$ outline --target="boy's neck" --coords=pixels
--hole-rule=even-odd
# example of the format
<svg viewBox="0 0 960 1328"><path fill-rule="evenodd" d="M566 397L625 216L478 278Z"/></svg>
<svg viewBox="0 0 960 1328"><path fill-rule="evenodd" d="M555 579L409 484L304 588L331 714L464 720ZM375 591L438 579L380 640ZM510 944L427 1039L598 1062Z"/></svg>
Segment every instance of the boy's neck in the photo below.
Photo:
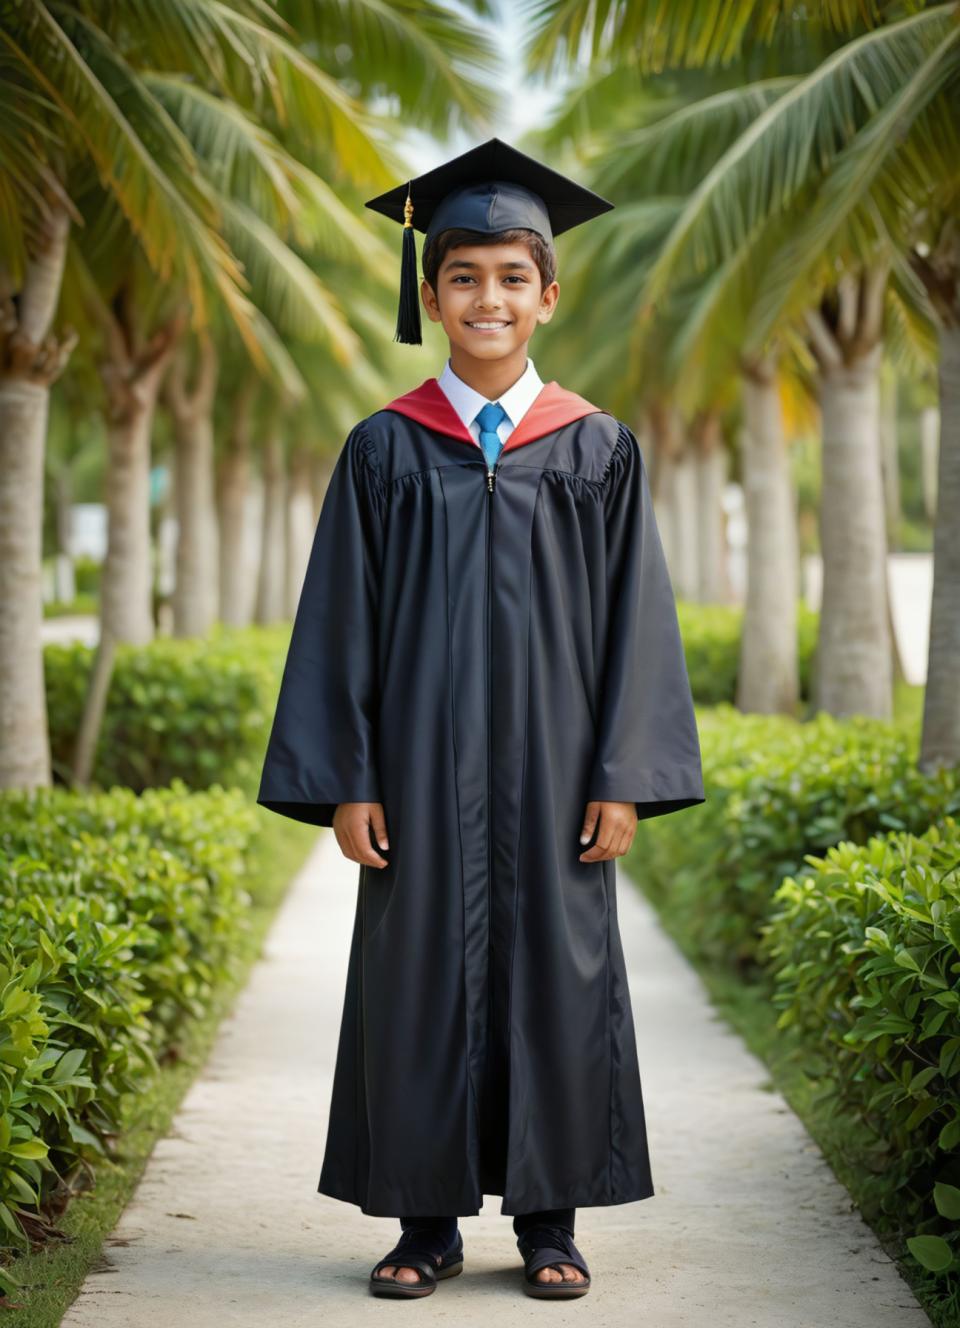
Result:
<svg viewBox="0 0 960 1328"><path fill-rule="evenodd" d="M458 378L490 401L495 401L514 385L525 372L527 364L527 342L509 354L496 360L481 360L465 354L461 348L451 344L449 357L451 368Z"/></svg>

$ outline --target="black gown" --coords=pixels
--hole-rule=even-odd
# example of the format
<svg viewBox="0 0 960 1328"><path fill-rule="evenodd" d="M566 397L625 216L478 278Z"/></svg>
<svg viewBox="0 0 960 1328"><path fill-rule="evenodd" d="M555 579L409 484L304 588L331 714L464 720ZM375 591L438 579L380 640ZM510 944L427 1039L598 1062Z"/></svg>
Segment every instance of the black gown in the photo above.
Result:
<svg viewBox="0 0 960 1328"><path fill-rule="evenodd" d="M304 581L263 767L258 803L301 821L329 826L341 801L382 802L390 844L386 868L361 867L320 1190L378 1216L478 1213L485 1194L501 1195L503 1214L626 1203L653 1194L634 1028L616 909L615 860L581 864L579 836L587 800L634 801L641 819L704 802L699 743L675 606L638 442L625 424L554 382L546 384L504 446L493 474L434 377L352 428L329 480Z"/></svg>

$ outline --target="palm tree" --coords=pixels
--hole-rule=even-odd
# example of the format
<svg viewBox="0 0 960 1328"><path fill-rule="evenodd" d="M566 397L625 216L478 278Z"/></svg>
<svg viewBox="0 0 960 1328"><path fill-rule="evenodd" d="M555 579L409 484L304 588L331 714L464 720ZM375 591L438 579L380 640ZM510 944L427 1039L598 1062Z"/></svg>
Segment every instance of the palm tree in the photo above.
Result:
<svg viewBox="0 0 960 1328"><path fill-rule="evenodd" d="M750 531L746 600L737 693L737 705L750 711L795 713L799 690L796 609L798 563L795 504L780 405L781 357L791 348L789 340L772 338L765 353L743 354L745 295L738 308L728 299L719 316L702 326L704 300L712 282L695 281L658 310L655 336L638 337L637 310L640 293L690 194L719 158L794 79L779 77L743 87L720 86L706 92L703 75L695 83L696 100L685 101L678 87L665 81L632 93L618 76L600 74L590 86L575 88L559 115L588 121L595 149L586 168L596 190L621 202L563 266L565 291L573 273L573 319L579 329L599 310L603 326L587 332L587 344L604 348L604 367L647 400L654 446L657 510L675 583L682 594L686 583L684 549L699 556L701 565L718 566L716 525L720 512L720 478L716 468L708 484L693 486L686 504L676 481L691 466L681 458L692 450L661 399L665 391L686 404L688 415L732 413L731 383L739 374L742 384L741 468ZM620 119L639 121L628 128L605 132L604 97L608 87L614 93ZM622 343L632 349L625 374L622 358L610 356L608 346ZM692 578L701 598L708 595L702 572ZM601 357L587 358L588 370Z"/></svg>
<svg viewBox="0 0 960 1328"><path fill-rule="evenodd" d="M692 192L648 277L642 301L648 310L682 281L700 280L707 290L698 316L726 306L731 283L740 281L737 258L748 259L756 290L745 351L758 353L773 330L791 317L804 319L810 333L809 349L819 356L825 420L836 418L848 389L859 392L854 417L870 419L870 437L860 428L858 460L852 470L840 457L834 471L852 482L835 510L864 507L864 490L854 491L853 477L879 469L879 445L873 439L879 334L876 293L886 266L893 263L885 306L915 322L932 315L931 280L923 274L922 255L938 248L949 217L957 210L956 129L950 96L960 68L960 32L954 4L940 5L886 23L888 4L878 4L870 20L885 24L861 33L824 59L748 128ZM569 41L591 39L596 58L611 58L626 34L644 33L629 57L639 68L682 58L691 63L714 62L773 38L789 24L767 0L741 0L708 26L685 2L654 14L646 0L631 0L605 8L601 32L593 4L578 7L575 17L551 0L537 7L539 27L530 58L542 70L569 50ZM826 540L824 628L821 675L830 708L885 713L889 706L886 625L882 583L870 566L883 554L882 523L871 516L853 543L839 534ZM960 690L946 659L960 627L960 588L949 577L930 634L949 648L932 653L928 693L943 699L932 709L960 735ZM860 29L859 7L842 3L818 5L815 15L846 33ZM862 325L850 327L851 301L840 292L855 284L870 307ZM957 534L938 526L950 518L939 509L936 548L953 549ZM838 372L838 353L862 358L859 373ZM830 327L823 307L843 312L843 321ZM880 490L871 477L865 500L876 504ZM954 455L960 443L942 441L942 452ZM880 686L867 677L871 662L880 672ZM837 642L852 668L830 653ZM928 286L910 278L906 257ZM953 760L960 759L960 742L950 739ZM811 307L810 289L820 290L823 298ZM779 250L769 242L779 221ZM925 722L924 749L933 740ZM956 296L948 278L948 305ZM756 262L761 249L773 260Z"/></svg>
<svg viewBox="0 0 960 1328"><path fill-rule="evenodd" d="M493 104L489 46L465 20L429 6L421 32L403 4L313 7L330 65L321 69L260 0L176 0L159 8L126 0L107 8L89 0L1 0L0 7L0 379L0 501L5 543L0 585L0 786L46 784L50 777L42 678L38 518L49 383L63 370L75 337L66 330L58 342L51 335L65 271L72 305L99 336L109 419L111 540L104 576L103 626L114 636L133 640L150 638L145 480L151 421L161 379L188 318L199 331L219 305L262 368L269 362L261 343L272 335L253 299L234 244L281 301L307 303L315 320L346 332L347 319L325 305L316 279L295 293L290 250L263 222L256 201L290 192L290 184L266 168L225 200L170 107L192 101L192 124L201 122L195 105L204 92L218 100L220 133L233 107L251 116L278 116L303 145L298 158L307 164L318 146L337 181L384 187L394 172L393 156L380 143L383 128L341 81L339 63L357 24L378 22L419 52L411 68L432 71L426 97L413 96L413 73L404 77L402 107L411 117L472 116ZM352 51L348 68L361 87L389 86L390 52L379 46L376 57ZM353 216L340 226L344 242L357 234ZM70 236L82 223L83 245ZM174 87L177 74L192 82Z"/></svg>

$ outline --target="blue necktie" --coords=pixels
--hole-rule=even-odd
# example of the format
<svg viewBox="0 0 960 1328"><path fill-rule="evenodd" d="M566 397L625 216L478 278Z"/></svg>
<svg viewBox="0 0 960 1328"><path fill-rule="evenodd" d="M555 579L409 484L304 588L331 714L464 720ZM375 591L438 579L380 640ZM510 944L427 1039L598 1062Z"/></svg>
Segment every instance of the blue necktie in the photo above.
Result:
<svg viewBox="0 0 960 1328"><path fill-rule="evenodd" d="M501 404L488 402L481 408L474 420L480 425L479 441L487 461L488 469L493 470L503 445L497 431L498 425L507 417L507 413Z"/></svg>

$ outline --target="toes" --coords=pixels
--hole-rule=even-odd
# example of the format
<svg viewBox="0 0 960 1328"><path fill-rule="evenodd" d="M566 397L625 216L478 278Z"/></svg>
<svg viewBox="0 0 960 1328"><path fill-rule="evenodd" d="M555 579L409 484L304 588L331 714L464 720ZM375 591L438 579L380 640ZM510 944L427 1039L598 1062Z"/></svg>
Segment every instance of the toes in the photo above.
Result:
<svg viewBox="0 0 960 1328"><path fill-rule="evenodd" d="M417 1282L421 1280L420 1270L410 1267L386 1265L375 1275L377 1279L402 1281L406 1283Z"/></svg>
<svg viewBox="0 0 960 1328"><path fill-rule="evenodd" d="M544 1282L553 1282L563 1280L557 1269L551 1266L546 1266L536 1272L535 1279Z"/></svg>
<svg viewBox="0 0 960 1328"><path fill-rule="evenodd" d="M571 1281L581 1282L585 1280L580 1270L575 1268L571 1265L567 1264L562 1264L563 1276L564 1280Z"/></svg>

